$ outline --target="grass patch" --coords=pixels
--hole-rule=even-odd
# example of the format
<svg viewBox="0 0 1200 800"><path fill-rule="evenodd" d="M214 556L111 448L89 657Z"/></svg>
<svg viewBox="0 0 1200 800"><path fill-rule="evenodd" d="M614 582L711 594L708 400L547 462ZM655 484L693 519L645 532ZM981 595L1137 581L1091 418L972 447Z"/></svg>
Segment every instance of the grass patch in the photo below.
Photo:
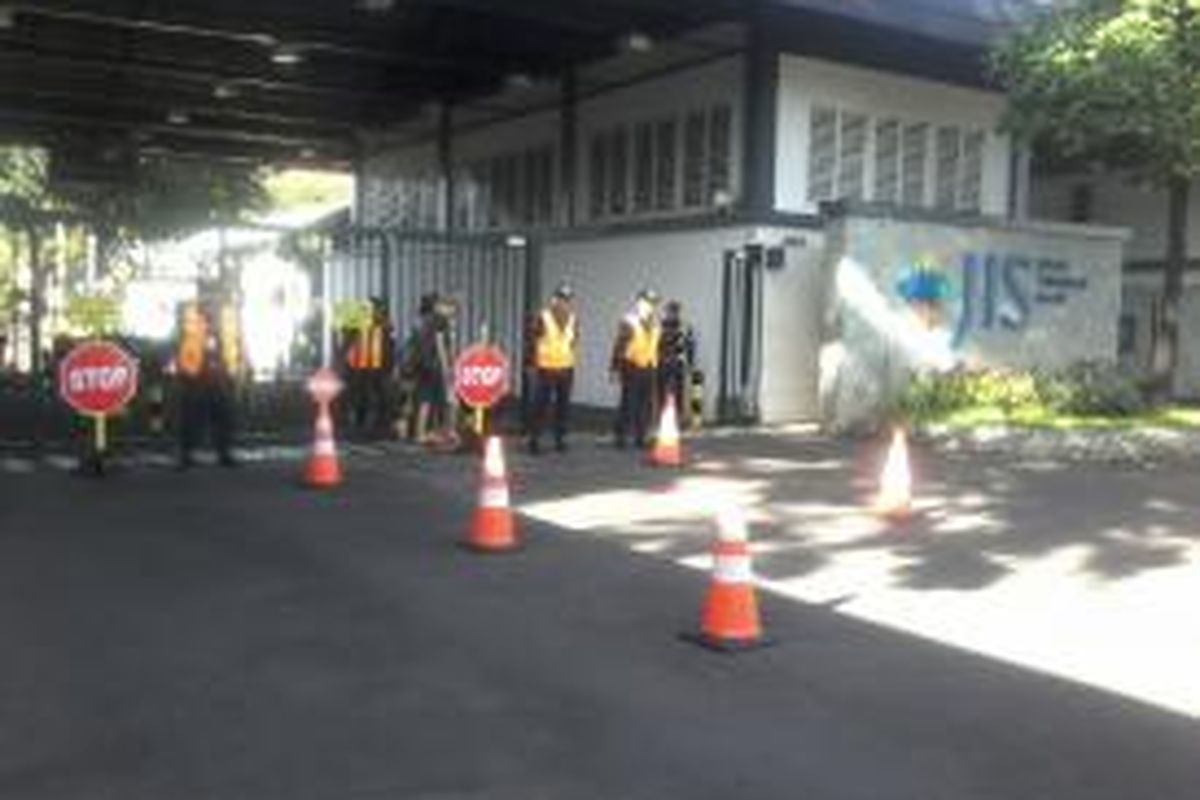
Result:
<svg viewBox="0 0 1200 800"><path fill-rule="evenodd" d="M1043 406L1008 408L993 405L971 407L952 411L923 420L927 423L940 424L963 429L988 426L1004 426L1037 429L1072 430L1122 430L1151 427L1185 429L1200 428L1200 408L1168 406L1126 416L1081 415L1055 412Z"/></svg>

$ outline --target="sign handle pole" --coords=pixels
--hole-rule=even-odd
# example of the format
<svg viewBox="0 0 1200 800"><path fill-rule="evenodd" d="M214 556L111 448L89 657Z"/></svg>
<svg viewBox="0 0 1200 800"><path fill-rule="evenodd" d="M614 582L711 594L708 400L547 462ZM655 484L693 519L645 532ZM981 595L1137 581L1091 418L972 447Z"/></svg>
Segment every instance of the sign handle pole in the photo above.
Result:
<svg viewBox="0 0 1200 800"><path fill-rule="evenodd" d="M476 406L474 409L474 427L476 435L481 438L484 433L485 409L481 406Z"/></svg>
<svg viewBox="0 0 1200 800"><path fill-rule="evenodd" d="M108 440L107 431L107 415L103 414L97 414L93 416L94 422L95 449L98 456L103 456L107 449Z"/></svg>

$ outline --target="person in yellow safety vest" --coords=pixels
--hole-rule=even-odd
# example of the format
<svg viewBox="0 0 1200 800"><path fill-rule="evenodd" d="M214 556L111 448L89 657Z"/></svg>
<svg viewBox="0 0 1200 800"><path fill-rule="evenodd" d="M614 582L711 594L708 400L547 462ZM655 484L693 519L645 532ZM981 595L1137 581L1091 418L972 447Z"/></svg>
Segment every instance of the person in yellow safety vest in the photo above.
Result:
<svg viewBox="0 0 1200 800"><path fill-rule="evenodd" d="M568 423L579 334L577 317L573 305L573 291L569 285L561 284L534 320L527 339L530 344L526 352L527 374L532 373L535 385L534 404L529 427L529 452L535 455L540 452L540 438L547 410L553 405L553 433L557 451L564 452L567 448Z"/></svg>
<svg viewBox="0 0 1200 800"><path fill-rule="evenodd" d="M227 467L236 465L232 450L235 419L235 384L244 371L243 348L240 323L237 308L223 303L218 309L216 303L188 302L181 308L176 349L172 365L178 386L179 430L180 444L179 467L186 470L194 464L193 454L207 427L220 464Z"/></svg>
<svg viewBox="0 0 1200 800"><path fill-rule="evenodd" d="M655 291L647 289L638 294L632 310L622 319L613 347L610 371L611 378L620 382L620 401L614 428L615 445L621 449L625 448L628 433L632 433L635 447L645 448L654 410L661 330L657 315L659 297Z"/></svg>
<svg viewBox="0 0 1200 800"><path fill-rule="evenodd" d="M344 362L347 379L347 400L355 427L361 432L382 432L388 429L392 421L389 403L389 381L393 369L395 342L386 304L382 298L376 297L370 299L371 315L366 324L347 333Z"/></svg>

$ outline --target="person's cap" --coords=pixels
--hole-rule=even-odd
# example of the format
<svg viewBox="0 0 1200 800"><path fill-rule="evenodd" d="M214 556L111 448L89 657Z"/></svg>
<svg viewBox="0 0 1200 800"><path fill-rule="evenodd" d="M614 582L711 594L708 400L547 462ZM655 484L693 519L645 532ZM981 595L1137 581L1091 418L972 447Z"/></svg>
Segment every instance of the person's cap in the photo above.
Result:
<svg viewBox="0 0 1200 800"><path fill-rule="evenodd" d="M573 288L567 283L558 284L552 296L566 300L572 300L574 296Z"/></svg>
<svg viewBox="0 0 1200 800"><path fill-rule="evenodd" d="M646 288L639 293L638 298L652 304L659 304L660 296L654 289Z"/></svg>

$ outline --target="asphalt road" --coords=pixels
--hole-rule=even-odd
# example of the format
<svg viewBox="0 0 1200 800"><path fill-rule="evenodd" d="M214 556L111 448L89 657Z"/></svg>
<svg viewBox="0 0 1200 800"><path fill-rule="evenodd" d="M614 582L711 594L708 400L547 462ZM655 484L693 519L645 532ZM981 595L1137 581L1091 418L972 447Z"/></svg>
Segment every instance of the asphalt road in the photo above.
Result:
<svg viewBox="0 0 1200 800"><path fill-rule="evenodd" d="M1200 725L1191 719L838 616L829 609L766 596L766 619L778 646L738 658L716 655L681 642L675 635L694 624L706 577L634 554L607 540L526 522L527 547L516 556L477 557L454 546L470 506L378 458L337 494L313 494L290 484L294 466L250 465L236 472L136 470L99 483L50 471L0 477L0 798L106 800L353 800L359 798L599 798L786 798L790 800L1071 800L1190 799L1200 792Z"/></svg>

